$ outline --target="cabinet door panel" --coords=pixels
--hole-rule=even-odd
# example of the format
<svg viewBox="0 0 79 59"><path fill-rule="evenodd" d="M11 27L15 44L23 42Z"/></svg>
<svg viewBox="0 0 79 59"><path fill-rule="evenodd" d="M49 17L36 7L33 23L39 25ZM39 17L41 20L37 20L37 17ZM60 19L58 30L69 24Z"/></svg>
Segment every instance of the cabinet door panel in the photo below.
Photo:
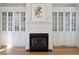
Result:
<svg viewBox="0 0 79 59"><path fill-rule="evenodd" d="M25 39L26 35L25 37L25 32L15 32L13 36L14 38L13 45L17 47L25 47Z"/></svg>

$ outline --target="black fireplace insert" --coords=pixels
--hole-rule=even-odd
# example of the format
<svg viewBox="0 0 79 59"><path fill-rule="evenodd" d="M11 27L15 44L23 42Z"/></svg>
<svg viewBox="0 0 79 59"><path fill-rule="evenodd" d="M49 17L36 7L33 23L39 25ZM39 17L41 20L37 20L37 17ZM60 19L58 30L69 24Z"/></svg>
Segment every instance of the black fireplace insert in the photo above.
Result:
<svg viewBox="0 0 79 59"><path fill-rule="evenodd" d="M30 33L30 50L31 52L38 51L38 52L43 51L43 52L48 51L48 33Z"/></svg>

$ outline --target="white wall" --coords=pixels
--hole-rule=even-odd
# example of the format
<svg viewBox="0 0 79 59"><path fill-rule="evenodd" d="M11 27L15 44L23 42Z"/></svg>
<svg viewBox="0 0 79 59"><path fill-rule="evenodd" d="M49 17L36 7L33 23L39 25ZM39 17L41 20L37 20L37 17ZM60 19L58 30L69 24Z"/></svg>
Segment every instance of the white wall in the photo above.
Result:
<svg viewBox="0 0 79 59"><path fill-rule="evenodd" d="M79 4L77 4L77 46L79 49Z"/></svg>
<svg viewBox="0 0 79 59"><path fill-rule="evenodd" d="M1 32L1 12L0 14L0 34ZM1 44L1 39L0 40L0 46ZM0 36L1 37L1 33Z"/></svg>

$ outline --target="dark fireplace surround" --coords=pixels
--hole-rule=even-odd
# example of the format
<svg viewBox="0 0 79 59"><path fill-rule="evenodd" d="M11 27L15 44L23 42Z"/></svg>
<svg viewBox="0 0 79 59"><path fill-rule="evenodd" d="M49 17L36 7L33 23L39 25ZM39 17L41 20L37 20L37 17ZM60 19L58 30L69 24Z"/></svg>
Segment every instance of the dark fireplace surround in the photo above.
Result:
<svg viewBox="0 0 79 59"><path fill-rule="evenodd" d="M42 52L48 51L48 33L30 33L30 37L29 35L30 39L30 51L33 52L38 51L39 52L43 51Z"/></svg>

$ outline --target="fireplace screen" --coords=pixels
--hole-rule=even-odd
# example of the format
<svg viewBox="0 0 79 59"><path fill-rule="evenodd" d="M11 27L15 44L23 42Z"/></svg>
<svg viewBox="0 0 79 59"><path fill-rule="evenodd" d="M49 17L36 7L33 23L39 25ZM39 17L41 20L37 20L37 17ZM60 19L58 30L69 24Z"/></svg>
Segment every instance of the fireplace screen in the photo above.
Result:
<svg viewBox="0 0 79 59"><path fill-rule="evenodd" d="M45 46L46 44L46 38L32 38L32 46L40 46L38 45Z"/></svg>
<svg viewBox="0 0 79 59"><path fill-rule="evenodd" d="M30 51L48 51L48 34L46 33L31 33L30 36Z"/></svg>

